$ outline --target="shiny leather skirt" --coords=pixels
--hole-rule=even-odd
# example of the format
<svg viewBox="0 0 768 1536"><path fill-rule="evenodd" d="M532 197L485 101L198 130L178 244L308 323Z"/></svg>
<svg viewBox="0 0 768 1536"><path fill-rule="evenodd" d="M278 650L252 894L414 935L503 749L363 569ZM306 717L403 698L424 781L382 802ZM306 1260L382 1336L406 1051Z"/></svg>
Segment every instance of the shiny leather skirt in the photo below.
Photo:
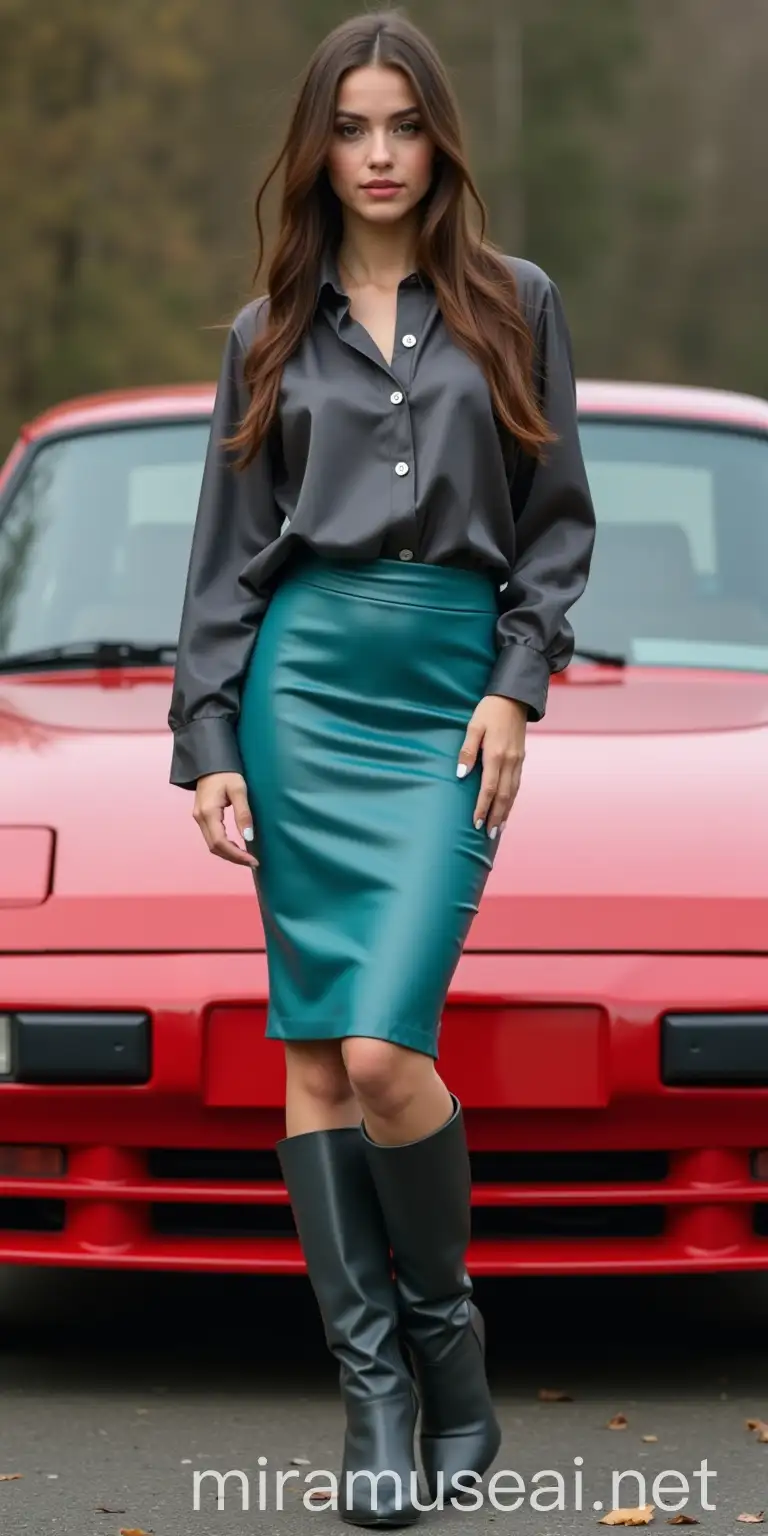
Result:
<svg viewBox="0 0 768 1536"><path fill-rule="evenodd" d="M291 1041L374 1036L436 1057L445 996L498 846L471 819L480 788L481 758L464 780L456 776L458 756L471 715L484 694L496 653L497 588L491 576L461 568L386 559L333 561L311 554L288 571L270 598L244 680L237 732L254 824L255 882L265 933L269 980L268 1037Z"/></svg>

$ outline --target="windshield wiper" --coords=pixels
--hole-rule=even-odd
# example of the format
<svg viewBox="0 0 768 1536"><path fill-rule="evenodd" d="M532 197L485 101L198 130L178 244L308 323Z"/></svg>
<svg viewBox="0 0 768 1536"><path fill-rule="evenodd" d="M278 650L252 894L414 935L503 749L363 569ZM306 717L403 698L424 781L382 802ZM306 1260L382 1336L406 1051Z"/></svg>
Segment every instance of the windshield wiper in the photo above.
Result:
<svg viewBox="0 0 768 1536"><path fill-rule="evenodd" d="M573 656L590 661L598 665L602 665L621 668L627 665L627 657L621 653L615 653L599 649L594 649L576 645L573 652Z"/></svg>
<svg viewBox="0 0 768 1536"><path fill-rule="evenodd" d="M30 671L74 667L119 667L137 665L172 665L176 655L176 643L139 643L128 640L95 640L82 642L78 641L40 648L14 654L0 655L0 672Z"/></svg>

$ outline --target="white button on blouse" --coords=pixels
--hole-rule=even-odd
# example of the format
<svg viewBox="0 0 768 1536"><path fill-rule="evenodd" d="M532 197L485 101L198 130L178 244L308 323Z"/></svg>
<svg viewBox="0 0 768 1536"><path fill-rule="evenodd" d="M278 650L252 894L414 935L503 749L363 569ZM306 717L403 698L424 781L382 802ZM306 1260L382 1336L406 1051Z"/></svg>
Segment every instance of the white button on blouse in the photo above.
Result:
<svg viewBox="0 0 768 1536"><path fill-rule="evenodd" d="M395 466L395 471L398 476L405 476L409 471L409 467L407 463L400 461Z"/></svg>
<svg viewBox="0 0 768 1536"><path fill-rule="evenodd" d="M416 341L417 339L415 335L408 333L402 337L402 343L404 347L411 348L416 345Z"/></svg>
<svg viewBox="0 0 768 1536"><path fill-rule="evenodd" d="M391 403L396 405L402 403L404 397L402 391L396 390L391 393L390 397Z"/></svg>

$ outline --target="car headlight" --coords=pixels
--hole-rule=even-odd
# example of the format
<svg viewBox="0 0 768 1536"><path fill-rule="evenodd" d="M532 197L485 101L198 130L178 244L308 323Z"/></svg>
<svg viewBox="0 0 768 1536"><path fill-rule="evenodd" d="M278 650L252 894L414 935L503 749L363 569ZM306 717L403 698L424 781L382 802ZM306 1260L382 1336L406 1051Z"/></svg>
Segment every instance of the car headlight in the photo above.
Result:
<svg viewBox="0 0 768 1536"><path fill-rule="evenodd" d="M12 1066L11 1059L11 1017L7 1014L0 1014L0 1078L10 1075Z"/></svg>

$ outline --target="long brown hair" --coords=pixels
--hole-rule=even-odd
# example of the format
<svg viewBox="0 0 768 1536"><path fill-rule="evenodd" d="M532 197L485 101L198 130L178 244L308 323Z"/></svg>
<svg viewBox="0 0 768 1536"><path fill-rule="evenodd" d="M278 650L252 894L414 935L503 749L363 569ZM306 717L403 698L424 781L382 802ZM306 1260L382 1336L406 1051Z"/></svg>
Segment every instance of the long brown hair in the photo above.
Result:
<svg viewBox="0 0 768 1536"><path fill-rule="evenodd" d="M247 467L276 418L282 369L309 327L316 303L318 274L325 246L337 247L342 233L342 207L330 184L325 164L333 132L338 88L346 71L373 64L401 69L413 88L424 126L436 149L431 189L423 202L416 263L432 282L443 320L454 340L478 363L487 379L496 416L528 452L537 456L553 436L540 410L533 384L534 340L519 307L515 278L498 250L485 237L487 212L467 166L458 107L447 74L431 42L398 11L386 11L353 17L333 30L317 48L307 66L282 149L257 193L255 211L259 245L255 284L265 254L261 210L265 192L283 163L284 179L278 233L268 272L266 319L244 360L245 378L251 390L251 402L238 431L226 442L241 451L237 467ZM471 200L479 217L479 231L472 232L467 209Z"/></svg>

